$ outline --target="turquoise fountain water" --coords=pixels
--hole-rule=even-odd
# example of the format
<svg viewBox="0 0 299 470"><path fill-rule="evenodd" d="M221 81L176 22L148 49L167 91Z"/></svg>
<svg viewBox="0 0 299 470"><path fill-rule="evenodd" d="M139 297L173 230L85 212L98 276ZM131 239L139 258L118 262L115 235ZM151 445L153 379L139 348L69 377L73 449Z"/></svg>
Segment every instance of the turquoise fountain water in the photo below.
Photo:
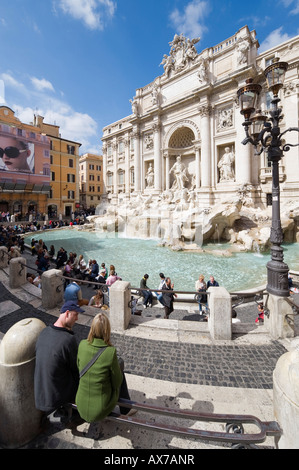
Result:
<svg viewBox="0 0 299 470"><path fill-rule="evenodd" d="M96 259L99 264L105 261L107 268L112 263L116 268L117 273L124 280L129 281L132 287L139 287L140 280L145 273L149 273L148 288L157 288L159 284L159 273L162 272L167 276L171 277L175 290L190 291L195 291L195 282L202 273L208 281L210 275L214 275L215 279L230 292L258 287L266 283L267 279L266 263L271 259L270 253L265 254L255 253L235 253L230 257L217 256L209 253L176 252L164 247L158 246L158 241L119 238L115 236L104 238L96 233L79 231L72 229L55 230L42 233L33 234L25 239L25 243L30 244L32 238L44 240L49 249L52 243L57 251L62 245L68 252L76 252L78 257L82 253L86 261L90 259ZM285 261L291 270L299 271L298 243L284 246ZM231 245L214 243L202 247L208 250L227 250Z"/></svg>

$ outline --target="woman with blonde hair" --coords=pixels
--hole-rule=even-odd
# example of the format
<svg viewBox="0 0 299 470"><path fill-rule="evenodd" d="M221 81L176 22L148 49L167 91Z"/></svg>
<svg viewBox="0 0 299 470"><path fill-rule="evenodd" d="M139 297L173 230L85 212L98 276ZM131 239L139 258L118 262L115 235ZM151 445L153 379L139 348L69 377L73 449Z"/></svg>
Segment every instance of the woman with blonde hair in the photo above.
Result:
<svg viewBox="0 0 299 470"><path fill-rule="evenodd" d="M207 289L207 286L205 281L204 280L204 275L200 274L199 277L198 281L196 281L195 286L196 291L200 293L196 295L196 299L199 305L199 311L202 312L202 304L206 304L204 305L207 306L207 294L205 293Z"/></svg>
<svg viewBox="0 0 299 470"><path fill-rule="evenodd" d="M77 360L77 364L80 374L94 357L101 350L101 354L94 363L80 378L76 399L77 408L81 418L90 423L100 421L110 414L116 405L119 398L124 398L130 400L125 377L120 367L117 356L116 348L112 346L110 338L111 332L110 322L107 316L103 313L99 313L93 320L87 339L80 342L78 350ZM128 414L130 410L127 408L120 408L121 414Z"/></svg>

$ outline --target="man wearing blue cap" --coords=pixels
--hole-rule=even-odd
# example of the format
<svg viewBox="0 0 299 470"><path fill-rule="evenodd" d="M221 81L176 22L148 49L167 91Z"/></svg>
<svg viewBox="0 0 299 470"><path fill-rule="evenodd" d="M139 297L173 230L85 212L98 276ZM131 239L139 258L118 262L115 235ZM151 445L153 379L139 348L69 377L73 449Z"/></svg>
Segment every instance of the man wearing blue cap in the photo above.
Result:
<svg viewBox="0 0 299 470"><path fill-rule="evenodd" d="M36 362L34 380L34 385L35 405L37 409L43 411L48 415L59 408L74 401L77 390L79 381L79 374L76 361L78 347L72 328L78 319L78 314L84 312L76 302L67 300L61 308L59 317L55 323L45 328L39 335L36 346Z"/></svg>

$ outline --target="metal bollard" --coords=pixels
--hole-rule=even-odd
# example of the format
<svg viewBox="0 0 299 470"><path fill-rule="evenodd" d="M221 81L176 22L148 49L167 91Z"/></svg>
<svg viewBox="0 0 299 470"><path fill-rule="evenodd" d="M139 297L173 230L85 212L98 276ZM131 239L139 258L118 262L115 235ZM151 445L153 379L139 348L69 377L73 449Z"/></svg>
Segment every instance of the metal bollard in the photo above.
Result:
<svg viewBox="0 0 299 470"><path fill-rule="evenodd" d="M3 338L0 345L0 445L4 448L16 449L29 442L39 434L42 414L43 413L35 408L34 391L35 344L40 333L46 326L42 321L34 318L26 318L12 326Z"/></svg>

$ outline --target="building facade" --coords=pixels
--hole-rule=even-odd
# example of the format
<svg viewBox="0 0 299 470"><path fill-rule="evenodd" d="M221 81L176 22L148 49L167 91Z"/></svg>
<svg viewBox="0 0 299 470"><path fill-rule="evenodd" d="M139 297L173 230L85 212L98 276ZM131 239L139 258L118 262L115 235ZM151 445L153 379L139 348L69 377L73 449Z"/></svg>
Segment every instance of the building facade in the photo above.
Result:
<svg viewBox="0 0 299 470"><path fill-rule="evenodd" d="M245 134L236 91L251 77L264 88L260 96L259 109L269 114L271 99L267 89L263 70L277 57L289 63L284 86L280 93L284 116L281 126L282 132L290 127L297 127L299 118L299 36L263 53L258 55L259 44L255 31L250 31L246 25L230 38L215 46L198 53L195 47L200 39L190 40L181 35L174 36L169 54L163 57L164 74L142 88L138 89L132 101L132 114L103 128L103 166L105 186L104 191L106 200L115 205L140 195L149 195L153 198L170 191L187 190L201 207L211 207L230 198L244 187L252 201L261 208L271 204L272 170L264 153L258 157L251 146L242 144ZM290 151L285 154L280 164L281 197L283 201L299 198L299 147L291 147ZM298 143L298 136L296 132L289 139L292 144Z"/></svg>
<svg viewBox="0 0 299 470"><path fill-rule="evenodd" d="M0 106L0 148L1 152L0 165L0 212L9 213L10 216L14 216L19 220L25 219L30 220L30 217L46 214L47 210L48 197L51 191L50 182L50 142L47 136L36 126L22 123L15 115L14 111L6 106Z"/></svg>
<svg viewBox="0 0 299 470"><path fill-rule="evenodd" d="M52 217L61 215L65 217L71 217L74 212L79 209L80 205L79 188L79 151L81 144L77 142L70 141L61 137L59 126L44 123L43 117L39 116L34 116L34 123L38 129L48 137L50 141L50 163L51 167L50 180L51 189L49 194L47 212Z"/></svg>
<svg viewBox="0 0 299 470"><path fill-rule="evenodd" d="M83 209L91 210L95 209L100 202L104 187L103 182L103 156L87 153L80 157L79 162L79 179L80 201L80 207Z"/></svg>
<svg viewBox="0 0 299 470"><path fill-rule="evenodd" d="M24 124L16 117L14 111L4 105L0 109L0 148L8 147L7 140L13 138L19 141L15 145L20 148L25 145L28 147L28 167L12 168L11 161L16 162L20 157L13 159L7 164L7 157L1 158L0 165L0 211L19 215L22 219L30 215L45 214L51 217L60 216L71 217L72 213L79 208L79 151L81 144L62 138L58 126L44 123L44 118L36 115L32 124Z"/></svg>

